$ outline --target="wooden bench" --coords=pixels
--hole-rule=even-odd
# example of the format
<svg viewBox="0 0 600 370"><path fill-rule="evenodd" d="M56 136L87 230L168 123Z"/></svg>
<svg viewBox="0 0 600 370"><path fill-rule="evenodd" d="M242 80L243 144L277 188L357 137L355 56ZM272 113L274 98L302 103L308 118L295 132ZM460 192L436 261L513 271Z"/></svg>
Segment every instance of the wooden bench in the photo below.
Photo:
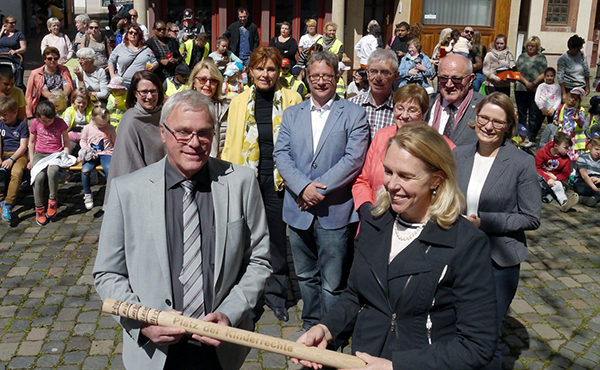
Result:
<svg viewBox="0 0 600 370"><path fill-rule="evenodd" d="M82 169L82 163L78 162L76 164L70 167L69 168L70 171L81 171ZM94 168L98 171L101 171L104 175L104 170L102 166L100 165L98 165Z"/></svg>

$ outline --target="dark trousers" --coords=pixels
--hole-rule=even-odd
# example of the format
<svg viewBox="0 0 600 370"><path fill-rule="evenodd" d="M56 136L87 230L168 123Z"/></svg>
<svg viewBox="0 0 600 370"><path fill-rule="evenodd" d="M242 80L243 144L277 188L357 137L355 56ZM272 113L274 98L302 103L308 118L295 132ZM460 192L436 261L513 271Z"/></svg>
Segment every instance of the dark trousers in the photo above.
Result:
<svg viewBox="0 0 600 370"><path fill-rule="evenodd" d="M496 292L497 303L498 335L497 346L492 361L487 365L482 368L486 370L502 370L502 357L500 337L501 337L501 330L504 320L518 287L520 271L520 265L506 267L502 267L493 262L493 273Z"/></svg>
<svg viewBox="0 0 600 370"><path fill-rule="evenodd" d="M216 353L215 347L201 344L192 341L188 342L185 338L176 344L169 346L164 370L218 370L222 369Z"/></svg>
<svg viewBox="0 0 600 370"><path fill-rule="evenodd" d="M593 196L596 200L596 201L600 202L600 193L595 191L587 184L580 178L578 178L575 182L573 187L575 192L580 195L583 196Z"/></svg>
<svg viewBox="0 0 600 370"><path fill-rule="evenodd" d="M531 133L531 126L535 124L538 114L541 114L534 100L535 96L535 91L515 91L515 99L517 104L518 118L518 123L523 125L528 128Z"/></svg>
<svg viewBox="0 0 600 370"><path fill-rule="evenodd" d="M274 308L278 307L285 308L287 297L288 278L289 272L287 258L287 248L286 225L283 221L282 214L284 191L275 192L273 175L264 175L260 174L258 178L266 213L270 239L270 246L271 264L273 269L273 273L271 277L267 282L265 289L265 302L269 307Z"/></svg>
<svg viewBox="0 0 600 370"><path fill-rule="evenodd" d="M553 115L547 116L543 115L541 111L539 111L539 113L536 118L535 123L529 127L530 135L530 141L536 141L537 134L538 134L542 126L544 119L548 120L547 121L547 124L552 124L553 120Z"/></svg>

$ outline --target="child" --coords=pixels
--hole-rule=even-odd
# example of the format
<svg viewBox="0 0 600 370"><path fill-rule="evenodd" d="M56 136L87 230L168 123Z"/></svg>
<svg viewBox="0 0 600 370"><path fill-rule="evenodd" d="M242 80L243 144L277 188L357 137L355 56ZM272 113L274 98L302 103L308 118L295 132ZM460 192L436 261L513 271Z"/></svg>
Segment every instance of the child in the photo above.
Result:
<svg viewBox="0 0 600 370"><path fill-rule="evenodd" d="M545 196L544 202L550 202L553 196L557 200L560 205L561 212L567 212L571 207L577 203L579 198L578 194L574 193L567 197L565 191L562 181L567 181L569 177L571 167L569 158L567 154L571 143L570 137L565 133L561 132L557 132L553 141L548 142L546 146L537 152L535 161L541 187Z"/></svg>
<svg viewBox="0 0 600 370"><path fill-rule="evenodd" d="M0 66L0 97L4 96L8 96L12 98L16 101L18 105L17 118L21 121L26 119L26 110L25 108L27 104L24 95L23 91L19 88L15 88L15 76L13 70L8 66Z"/></svg>
<svg viewBox="0 0 600 370"><path fill-rule="evenodd" d="M69 127L69 138L71 142L71 153L75 155L78 151L78 147L77 147L81 137L81 133L83 129L90 121L92 108L90 95L88 90L84 87L79 87L72 93L71 104L63 113L62 117Z"/></svg>
<svg viewBox="0 0 600 370"><path fill-rule="evenodd" d="M57 201L59 166L52 164L42 168L44 161L36 168L39 162L45 158L49 157L56 153L63 151L68 155L70 146L68 131L68 126L61 118L57 117L56 111L53 104L48 101L41 101L36 108L36 114L37 118L32 121L30 129L29 157L30 161L27 165L28 169L32 170L31 173L34 191L34 198L36 217L36 223L41 226L47 224L48 220L56 215L58 206ZM45 209L43 201L44 185L47 176L48 180L49 192L48 209Z"/></svg>
<svg viewBox="0 0 600 370"><path fill-rule="evenodd" d="M577 163L578 168L577 175L574 185L574 191L580 195L580 203L584 204L591 207L595 206L600 200L600 136L594 136L589 143L589 152L582 155L578 158Z"/></svg>
<svg viewBox="0 0 600 370"><path fill-rule="evenodd" d="M581 106L581 101L585 95L583 88L577 87L572 89L568 95L566 103L558 108L554 116L554 120L561 131L569 135L572 139L573 144L568 153L571 160L576 161L578 157L586 151L586 143L587 139L586 134L588 123L587 118L587 114Z"/></svg>
<svg viewBox="0 0 600 370"><path fill-rule="evenodd" d="M281 76L284 77L288 84L288 88L299 93L303 98L308 92L308 91L304 83L299 79L294 74L290 72L291 68L291 62L286 58L282 59Z"/></svg>
<svg viewBox="0 0 600 370"><path fill-rule="evenodd" d="M26 122L18 118L19 105L12 97L4 96L0 98L0 131L1 135L0 150L1 157L0 170L4 171L6 175L10 171L10 180L6 194L6 199L0 191L0 213L3 220L11 222L12 207L14 206L21 182L24 170L27 165L27 158L26 153L29 140L29 130Z"/></svg>
<svg viewBox="0 0 600 370"><path fill-rule="evenodd" d="M84 193L84 201L85 207L89 210L93 208L94 204L91 191L90 182L90 174L99 162L102 166L106 176L108 178L109 169L116 136L116 129L110 124L110 113L106 108L100 107L95 107L92 111L90 124L84 127L81 135L79 157L79 161L83 163L82 168L82 182Z"/></svg>
<svg viewBox="0 0 600 370"><path fill-rule="evenodd" d="M67 107L67 100L66 96L63 91L64 90L55 90L49 94L48 101L49 101L54 105L56 114L61 117Z"/></svg>
<svg viewBox="0 0 600 370"><path fill-rule="evenodd" d="M165 93L165 99L170 96L180 91L188 89L188 80L190 73L189 67L186 64L182 63L175 68L175 75L166 79L163 84L164 89Z"/></svg>
<svg viewBox="0 0 600 370"><path fill-rule="evenodd" d="M531 155L534 155L526 144L526 140L530 134L530 133L524 125L520 124L518 124L517 129L517 135L513 137L511 141L514 146L522 150Z"/></svg>
<svg viewBox="0 0 600 370"><path fill-rule="evenodd" d="M215 63L218 67L222 74L226 67L229 62L236 62L243 63L241 59L239 58L228 49L229 45L229 40L221 35L216 41L216 51L209 54L209 56Z"/></svg>
<svg viewBox="0 0 600 370"><path fill-rule="evenodd" d="M240 70L236 63L230 63L227 67L225 71L224 76L227 78L223 85L223 93L227 99L231 99L242 92L243 92L244 88L243 84L239 80L239 76Z"/></svg>
<svg viewBox="0 0 600 370"><path fill-rule="evenodd" d="M108 98L107 108L110 112L110 119L111 125L117 129L119 125L121 118L126 111L126 96L127 90L122 77L116 76L111 79L108 88L112 91Z"/></svg>
<svg viewBox="0 0 600 370"><path fill-rule="evenodd" d="M537 106L540 110L533 125L530 124L530 135L529 139L531 143L535 143L537 135L543 123L544 119L546 119L549 125L553 120L554 115L561 103L562 95L560 86L555 83L556 70L549 66L544 72L544 82L537 87L534 100Z"/></svg>

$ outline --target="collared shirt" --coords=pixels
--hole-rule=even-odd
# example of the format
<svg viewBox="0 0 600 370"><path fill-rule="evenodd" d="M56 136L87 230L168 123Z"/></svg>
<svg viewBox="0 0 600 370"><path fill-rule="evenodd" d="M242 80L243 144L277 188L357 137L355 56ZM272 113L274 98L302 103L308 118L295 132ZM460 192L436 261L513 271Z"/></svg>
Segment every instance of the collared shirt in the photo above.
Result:
<svg viewBox="0 0 600 370"><path fill-rule="evenodd" d="M439 123L438 132L443 135L444 134L444 130L450 114L450 108L447 107L451 104L443 98L441 100L442 104L442 108L440 116L440 121ZM433 126L433 122L435 114L434 113L438 103L436 102L431 108L430 118L428 124L429 126ZM457 112L464 99L464 98L452 104L455 106L455 116Z"/></svg>
<svg viewBox="0 0 600 370"><path fill-rule="evenodd" d="M373 139L377 131L383 128L394 124L393 111L393 93L391 93L387 100L384 103L377 107L371 102L370 89L369 91L357 95L348 100L351 102L360 105L365 109L370 132L371 140Z"/></svg>
<svg viewBox="0 0 600 370"><path fill-rule="evenodd" d="M335 99L335 94L329 101L320 108L317 107L312 99L310 100L311 114L312 135L313 141L313 153L315 153L322 133L325 125L331 110L332 105Z"/></svg>
<svg viewBox="0 0 600 370"><path fill-rule="evenodd" d="M174 169L167 160L165 166L166 195L165 200L167 240L169 256L169 263L171 270L171 280L173 295L173 308L182 311L183 307L183 286L179 279L183 263L183 202L184 190L181 183L186 179ZM206 313L210 312L213 303L214 295L213 291L214 273L215 238L214 207L211 192L208 163L200 171L193 176L191 180L195 181L195 199L198 206L201 230L202 270L203 268L204 290Z"/></svg>

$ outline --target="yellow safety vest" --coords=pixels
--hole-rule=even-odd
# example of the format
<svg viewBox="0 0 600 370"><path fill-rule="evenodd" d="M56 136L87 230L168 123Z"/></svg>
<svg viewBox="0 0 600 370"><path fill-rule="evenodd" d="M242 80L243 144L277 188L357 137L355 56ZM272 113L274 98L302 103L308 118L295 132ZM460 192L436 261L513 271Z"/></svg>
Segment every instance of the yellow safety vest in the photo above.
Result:
<svg viewBox="0 0 600 370"><path fill-rule="evenodd" d="M225 95L229 97L233 97L241 93L245 90L244 85L243 85L239 82L237 83L241 85L241 88L236 92L233 91L230 86L229 82L225 81L224 83L224 87Z"/></svg>
<svg viewBox="0 0 600 370"><path fill-rule="evenodd" d="M574 151L585 150L587 142L587 138L583 127L579 127L576 123L574 129L574 134L573 147ZM561 131L562 129L562 124L564 117L564 108L565 110L564 103L560 109L559 116L559 122L561 125ZM585 110L581 107L578 113L582 111L585 115Z"/></svg>
<svg viewBox="0 0 600 370"><path fill-rule="evenodd" d="M308 92L306 85L300 80L296 79L296 78L293 74L289 73L285 75L284 76L282 71L281 75L285 78L288 83L288 88L296 92L298 92L303 96L307 94ZM301 86L302 88L301 92L298 90Z"/></svg>
<svg viewBox="0 0 600 370"><path fill-rule="evenodd" d="M194 39L190 39L185 42L181 44L180 45L180 53L185 56L184 61L185 59L185 63L189 66L191 61L192 53L192 52L194 45L195 40ZM202 60L203 59L205 58L209 55L210 51L210 44L211 43L207 42L204 47ZM194 66L190 66L190 68L192 67Z"/></svg>
<svg viewBox="0 0 600 370"><path fill-rule="evenodd" d="M337 55L343 45L343 44L340 40L336 38L332 45L329 49L330 52ZM319 44L323 45L323 38L321 38L316 42Z"/></svg>
<svg viewBox="0 0 600 370"><path fill-rule="evenodd" d="M346 87L343 79L340 77L337 84L336 88L336 92L339 97L345 99L346 97Z"/></svg>
<svg viewBox="0 0 600 370"><path fill-rule="evenodd" d="M75 125L76 107L74 106L70 106L63 112L62 117L64 119L67 113L69 116L69 122L65 122L67 123L69 127L69 131L72 130ZM89 123L91 118L91 114L93 107L91 104L86 108L86 112L85 116L87 123Z"/></svg>
<svg viewBox="0 0 600 370"><path fill-rule="evenodd" d="M121 97L118 105L115 105L115 97L112 93L108 98L108 104L107 106L110 111L110 122L117 130L121 119L123 115L126 111L126 94Z"/></svg>
<svg viewBox="0 0 600 370"><path fill-rule="evenodd" d="M172 80L175 77L171 77L166 79L167 88L164 95L168 97L180 91L188 89L188 84L182 84L178 89L175 84Z"/></svg>

